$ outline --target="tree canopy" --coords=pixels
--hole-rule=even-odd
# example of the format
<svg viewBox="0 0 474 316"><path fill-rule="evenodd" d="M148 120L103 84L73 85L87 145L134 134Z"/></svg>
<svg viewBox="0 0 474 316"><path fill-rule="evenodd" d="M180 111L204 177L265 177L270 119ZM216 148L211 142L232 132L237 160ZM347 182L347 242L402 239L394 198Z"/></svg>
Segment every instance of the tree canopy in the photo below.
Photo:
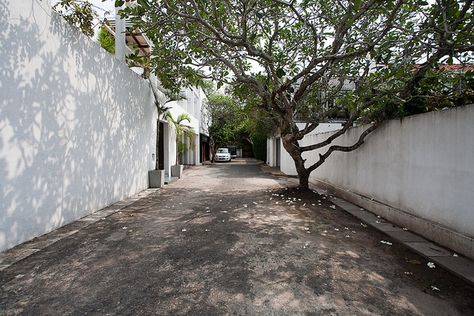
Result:
<svg viewBox="0 0 474 316"><path fill-rule="evenodd" d="M197 85L205 79L216 80L219 85L227 83L253 100L258 97L258 107L272 117L281 134L283 145L295 162L302 187L307 187L309 174L318 167L335 151L351 151L362 145L366 137L387 119L416 112L415 107L424 107L440 90L430 88L430 76L437 73L438 63L472 63L473 37L472 0L439 0L432 4L420 0L158 0L139 0L136 5L126 7L122 12L132 23L146 33L153 43L152 66L166 89L177 92L184 85ZM323 122L340 111L346 113L347 123L343 128L323 142L309 146L300 146L299 141ZM371 122L356 143L349 146L336 146L330 144L358 121ZM306 166L301 153L328 146L327 150L316 163ZM308 123L300 129L296 124L298 118ZM450 97L449 93L442 93L442 97ZM441 85L446 83L437 76Z"/></svg>
<svg viewBox="0 0 474 316"><path fill-rule="evenodd" d="M214 147L224 147L236 142L240 137L242 129L242 123L245 119L245 114L242 108L234 99L229 96L221 94L212 94L207 97L205 108L206 117L205 121L207 124L208 132L214 143Z"/></svg>

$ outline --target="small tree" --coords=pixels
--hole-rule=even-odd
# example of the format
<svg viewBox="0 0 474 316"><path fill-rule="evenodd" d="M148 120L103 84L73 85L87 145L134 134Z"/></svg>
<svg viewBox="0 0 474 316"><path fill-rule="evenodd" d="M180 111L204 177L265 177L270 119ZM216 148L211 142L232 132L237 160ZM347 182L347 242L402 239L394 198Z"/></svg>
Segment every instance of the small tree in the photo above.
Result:
<svg viewBox="0 0 474 316"><path fill-rule="evenodd" d="M180 114L175 120L170 112L166 112L166 116L168 120L174 127L176 134L176 165L180 165L180 159L182 155L185 151L187 146L184 140L186 138L188 138L192 148L193 146L194 128L183 124L186 120L189 124L192 121L188 114L184 113Z"/></svg>
<svg viewBox="0 0 474 316"><path fill-rule="evenodd" d="M154 100L154 104L157 110L157 122L156 126L157 130L156 136L155 155L156 155L155 160L155 170L159 170L159 153L160 147L159 149L160 129L160 119L164 118L167 112L170 108L171 107L166 107L166 102L162 101L160 101L160 99L154 85L151 80L150 78L149 80L149 84L153 94Z"/></svg>

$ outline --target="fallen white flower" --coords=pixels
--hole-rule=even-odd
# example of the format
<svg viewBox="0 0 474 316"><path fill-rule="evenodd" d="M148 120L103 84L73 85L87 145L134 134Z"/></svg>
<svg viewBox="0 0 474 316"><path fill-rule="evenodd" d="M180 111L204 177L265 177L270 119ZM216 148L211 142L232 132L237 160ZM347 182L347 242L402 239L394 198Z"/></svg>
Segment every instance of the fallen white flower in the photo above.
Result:
<svg viewBox="0 0 474 316"><path fill-rule="evenodd" d="M188 230L185 228L184 228L180 231L185 232Z"/></svg>
<svg viewBox="0 0 474 316"><path fill-rule="evenodd" d="M434 263L433 262L429 262L428 261L427 266L432 269L436 267Z"/></svg>
<svg viewBox="0 0 474 316"><path fill-rule="evenodd" d="M382 240L380 241L383 245L384 244L391 246L392 244L393 243L386 241Z"/></svg>
<svg viewBox="0 0 474 316"><path fill-rule="evenodd" d="M431 285L431 289L434 291L440 291L440 289L438 287Z"/></svg>
<svg viewBox="0 0 474 316"><path fill-rule="evenodd" d="M331 205L330 208L335 209L336 209L336 206L335 205Z"/></svg>
<svg viewBox="0 0 474 316"><path fill-rule="evenodd" d="M367 225L363 223L360 223L361 226L365 228L367 227Z"/></svg>

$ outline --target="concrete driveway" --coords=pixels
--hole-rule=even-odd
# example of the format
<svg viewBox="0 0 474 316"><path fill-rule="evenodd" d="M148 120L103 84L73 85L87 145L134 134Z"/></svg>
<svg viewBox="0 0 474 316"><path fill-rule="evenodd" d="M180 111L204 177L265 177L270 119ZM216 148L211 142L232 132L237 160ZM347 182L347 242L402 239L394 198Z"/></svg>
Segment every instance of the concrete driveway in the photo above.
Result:
<svg viewBox="0 0 474 316"><path fill-rule="evenodd" d="M75 314L180 315L376 315L474 315L474 290L472 286L439 268L429 269L426 260L404 248L381 233L363 225L352 216L333 206L325 196L285 189L289 179L262 172L262 166L252 161L235 162L193 167L185 171L185 177L115 213L100 220L12 265L0 273L0 314L55 315Z"/></svg>

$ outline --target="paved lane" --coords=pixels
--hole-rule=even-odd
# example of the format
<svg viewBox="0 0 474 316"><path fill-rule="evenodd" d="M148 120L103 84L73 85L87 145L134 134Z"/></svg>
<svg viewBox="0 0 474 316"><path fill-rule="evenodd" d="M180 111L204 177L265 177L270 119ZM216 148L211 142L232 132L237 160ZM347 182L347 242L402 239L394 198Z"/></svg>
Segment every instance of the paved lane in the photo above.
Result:
<svg viewBox="0 0 474 316"><path fill-rule="evenodd" d="M245 161L188 168L183 178L117 212L110 215L53 244L0 272L0 314L61 315L67 314L190 315L307 315L315 314L434 315L474 315L474 289L462 281L438 268L429 269L424 259L395 243L390 245L379 242L390 238L363 226L352 216L338 209L333 209L325 197L285 189L288 183L286 178L263 173L260 165Z"/></svg>

